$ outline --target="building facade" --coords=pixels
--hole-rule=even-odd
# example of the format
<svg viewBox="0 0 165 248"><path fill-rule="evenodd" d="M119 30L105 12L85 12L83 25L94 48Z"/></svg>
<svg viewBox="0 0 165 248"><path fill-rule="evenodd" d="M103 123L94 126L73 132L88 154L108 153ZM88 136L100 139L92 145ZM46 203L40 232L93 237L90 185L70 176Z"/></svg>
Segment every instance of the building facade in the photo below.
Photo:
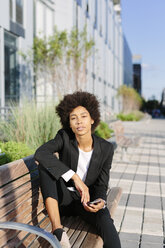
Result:
<svg viewBox="0 0 165 248"><path fill-rule="evenodd" d="M123 37L120 12L120 1L104 0L69 0L66 2L59 0L55 0L55 5L54 23L58 29L63 30L65 29L69 31L74 27L77 27L80 32L86 24L88 36L94 40L95 44L92 55L89 58L87 64L87 79L86 90L97 95L101 103L101 111L104 119L107 119L109 114L113 112L119 112L121 108L120 100L116 97L118 88L123 82ZM40 94L40 98L44 99L44 81L43 83L43 87L38 88L38 94Z"/></svg>
<svg viewBox="0 0 165 248"><path fill-rule="evenodd" d="M141 85L141 64L133 64L133 87L140 95L142 94L141 89L142 88Z"/></svg>
<svg viewBox="0 0 165 248"><path fill-rule="evenodd" d="M142 59L141 55L133 55L133 87L141 96L142 94L142 70L141 63Z"/></svg>
<svg viewBox="0 0 165 248"><path fill-rule="evenodd" d="M31 99L32 98L33 86L32 69L25 65L20 54L19 56L20 51L25 52L28 48L32 46L33 40L33 0L24 1L22 0L10 0L5 1L0 1L0 107L2 108L9 105L10 101L20 103L21 101L21 96L25 96Z"/></svg>
<svg viewBox="0 0 165 248"><path fill-rule="evenodd" d="M47 80L42 78L34 84L32 67L31 69L23 60L22 56L19 55L19 51L26 53L33 43L34 36L44 35L48 37L52 32L55 24L60 31L65 29L69 31L72 27L76 27L81 31L87 25L88 36L94 40L95 44L92 55L88 59L86 68L87 78L86 90L97 95L101 103L101 110L103 119L108 119L110 114L119 112L121 108L121 101L116 97L118 88L123 82L123 35L121 23L121 11L120 0L69 0L65 1L59 0L8 0L4 1L0 0L0 5L0 93L0 107L7 106L9 101L13 100L20 103L24 96L30 98L36 97L37 101L44 102L45 94L51 94L51 90L48 90Z"/></svg>
<svg viewBox="0 0 165 248"><path fill-rule="evenodd" d="M125 36L123 34L123 83L128 86L131 87L133 87L133 69L132 54L127 41Z"/></svg>

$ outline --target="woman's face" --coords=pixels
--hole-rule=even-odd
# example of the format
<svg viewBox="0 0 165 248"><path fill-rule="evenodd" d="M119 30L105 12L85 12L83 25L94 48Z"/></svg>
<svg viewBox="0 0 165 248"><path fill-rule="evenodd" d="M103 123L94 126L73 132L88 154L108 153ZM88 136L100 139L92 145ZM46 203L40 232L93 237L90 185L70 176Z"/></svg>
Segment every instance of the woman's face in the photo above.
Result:
<svg viewBox="0 0 165 248"><path fill-rule="evenodd" d="M70 126L72 130L75 134L76 135L81 136L86 134L90 134L91 136L91 126L94 122L94 121L91 117L88 111L85 107L79 106L74 109L73 110L70 114L69 119L70 117Z"/></svg>

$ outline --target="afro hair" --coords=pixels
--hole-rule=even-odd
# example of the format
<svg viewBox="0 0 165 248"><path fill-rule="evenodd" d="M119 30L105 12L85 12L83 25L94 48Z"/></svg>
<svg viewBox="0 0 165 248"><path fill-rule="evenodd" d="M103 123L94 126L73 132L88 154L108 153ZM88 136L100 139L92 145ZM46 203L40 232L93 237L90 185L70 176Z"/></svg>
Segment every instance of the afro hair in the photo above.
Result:
<svg viewBox="0 0 165 248"><path fill-rule="evenodd" d="M64 129L70 129L69 117L71 112L77 107L80 106L85 107L88 111L91 117L94 121L94 122L91 129L93 133L95 129L98 125L100 121L99 101L97 99L95 95L87 92L78 91L72 94L68 94L64 96L63 101L62 99L56 108L56 111L60 118L61 123Z"/></svg>

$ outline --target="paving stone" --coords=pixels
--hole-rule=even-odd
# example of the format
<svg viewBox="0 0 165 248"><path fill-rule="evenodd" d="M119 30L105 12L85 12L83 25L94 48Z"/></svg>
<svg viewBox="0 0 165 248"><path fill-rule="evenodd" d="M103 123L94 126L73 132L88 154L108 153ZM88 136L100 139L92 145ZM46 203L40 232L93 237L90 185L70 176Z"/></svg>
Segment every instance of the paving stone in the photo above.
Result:
<svg viewBox="0 0 165 248"><path fill-rule="evenodd" d="M148 208L157 209L161 209L161 203L160 196L148 196L147 194L146 199L145 207Z"/></svg>
<svg viewBox="0 0 165 248"><path fill-rule="evenodd" d="M147 235L143 234L142 237L142 242L154 243L158 243L163 244L163 236L161 236Z"/></svg>
<svg viewBox="0 0 165 248"><path fill-rule="evenodd" d="M122 179L128 179L131 180L129 179L133 180L134 176L134 174L129 173L125 173L122 175Z"/></svg>
<svg viewBox="0 0 165 248"><path fill-rule="evenodd" d="M147 177L147 175L145 174L136 174L135 178L133 179L136 181L146 181Z"/></svg>
<svg viewBox="0 0 165 248"><path fill-rule="evenodd" d="M139 208L143 208L144 202L144 195L140 195L134 194L131 193L130 198L129 196L128 206L139 207Z"/></svg>
<svg viewBox="0 0 165 248"><path fill-rule="evenodd" d="M131 192L131 194L140 194L144 195L145 193L145 182L134 181L133 184Z"/></svg>
<svg viewBox="0 0 165 248"><path fill-rule="evenodd" d="M124 248L139 248L139 243L134 241L125 240L121 240L121 247Z"/></svg>
<svg viewBox="0 0 165 248"><path fill-rule="evenodd" d="M120 239L123 240L130 241L134 241L139 242L140 238L140 234L131 233L127 233L121 232L119 235Z"/></svg>
<svg viewBox="0 0 165 248"><path fill-rule="evenodd" d="M162 219L162 215L161 210L149 211L148 212L146 208L145 210L144 216L143 229L143 233L145 234L158 236L162 236L163 234Z"/></svg>
<svg viewBox="0 0 165 248"><path fill-rule="evenodd" d="M140 248L163 248L163 244L159 243L149 243L143 242L145 243L141 242L141 244ZM133 247L132 246L132 248L133 248Z"/></svg>
<svg viewBox="0 0 165 248"><path fill-rule="evenodd" d="M156 176L152 175L148 175L147 181L150 182L159 182L159 176L155 175Z"/></svg>
<svg viewBox="0 0 165 248"><path fill-rule="evenodd" d="M127 193L123 193L121 197L119 205L120 204L121 206L125 206L127 201L128 195Z"/></svg>
<svg viewBox="0 0 165 248"><path fill-rule="evenodd" d="M161 174L161 183L165 183L165 176L162 176Z"/></svg>

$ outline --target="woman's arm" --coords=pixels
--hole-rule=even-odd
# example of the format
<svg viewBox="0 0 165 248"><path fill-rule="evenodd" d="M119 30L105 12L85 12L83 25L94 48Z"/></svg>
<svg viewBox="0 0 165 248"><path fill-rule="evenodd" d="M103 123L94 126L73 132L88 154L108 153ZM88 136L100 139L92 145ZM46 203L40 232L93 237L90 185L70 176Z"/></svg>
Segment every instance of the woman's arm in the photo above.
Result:
<svg viewBox="0 0 165 248"><path fill-rule="evenodd" d="M58 180L61 176L62 175L67 172L70 168L68 167L56 157L55 152L59 152L63 147L63 140L62 136L60 132L58 132L54 139L51 140L39 147L36 151L34 155L35 160L39 162L39 166L42 166L47 170Z"/></svg>

